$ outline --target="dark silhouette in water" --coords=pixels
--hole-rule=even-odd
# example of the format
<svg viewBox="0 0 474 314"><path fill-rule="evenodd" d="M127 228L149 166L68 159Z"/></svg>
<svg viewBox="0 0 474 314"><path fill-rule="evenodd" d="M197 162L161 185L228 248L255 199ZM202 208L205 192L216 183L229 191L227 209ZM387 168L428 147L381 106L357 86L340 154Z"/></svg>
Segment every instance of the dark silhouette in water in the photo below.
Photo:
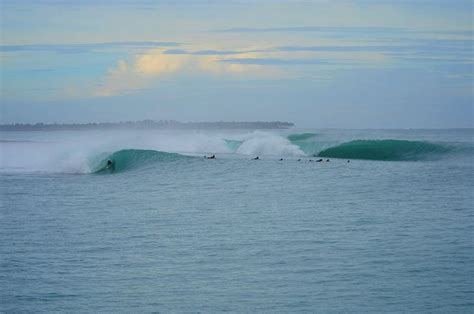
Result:
<svg viewBox="0 0 474 314"><path fill-rule="evenodd" d="M254 159L253 157L253 160L259 160L259 157L257 155Z"/></svg>
<svg viewBox="0 0 474 314"><path fill-rule="evenodd" d="M108 159L106 165L105 169L109 169L113 171L115 168L115 162L109 159L109 161Z"/></svg>
<svg viewBox="0 0 474 314"><path fill-rule="evenodd" d="M211 155L213 156L205 157L208 159L216 159L215 155Z"/></svg>
<svg viewBox="0 0 474 314"><path fill-rule="evenodd" d="M350 160L347 160L347 163L350 163Z"/></svg>
<svg viewBox="0 0 474 314"><path fill-rule="evenodd" d="M280 158L280 161L283 161L283 158Z"/></svg>
<svg viewBox="0 0 474 314"><path fill-rule="evenodd" d="M324 159L320 159L316 160L316 162L322 162L323 160Z"/></svg>
<svg viewBox="0 0 474 314"><path fill-rule="evenodd" d="M330 162L329 158L328 160L327 158L326 162Z"/></svg>

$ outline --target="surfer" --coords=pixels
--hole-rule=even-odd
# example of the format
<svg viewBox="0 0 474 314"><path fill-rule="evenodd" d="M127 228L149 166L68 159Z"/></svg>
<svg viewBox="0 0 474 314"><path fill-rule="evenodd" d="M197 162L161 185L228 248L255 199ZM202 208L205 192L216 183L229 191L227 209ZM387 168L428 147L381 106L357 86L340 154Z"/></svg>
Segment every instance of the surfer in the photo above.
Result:
<svg viewBox="0 0 474 314"><path fill-rule="evenodd" d="M254 159L253 157L253 160L259 160L259 157L257 155Z"/></svg>
<svg viewBox="0 0 474 314"><path fill-rule="evenodd" d="M330 159L327 159L326 162L330 162Z"/></svg>
<svg viewBox="0 0 474 314"><path fill-rule="evenodd" d="M283 161L283 158L280 158L280 161Z"/></svg>
<svg viewBox="0 0 474 314"><path fill-rule="evenodd" d="M213 156L208 156L207 159L216 159L215 155L211 155Z"/></svg>
<svg viewBox="0 0 474 314"><path fill-rule="evenodd" d="M109 169L114 170L115 163L111 160L109 160L111 159L107 160L106 167L106 169Z"/></svg>
<svg viewBox="0 0 474 314"><path fill-rule="evenodd" d="M323 160L324 159L320 159L316 160L316 162L322 162Z"/></svg>

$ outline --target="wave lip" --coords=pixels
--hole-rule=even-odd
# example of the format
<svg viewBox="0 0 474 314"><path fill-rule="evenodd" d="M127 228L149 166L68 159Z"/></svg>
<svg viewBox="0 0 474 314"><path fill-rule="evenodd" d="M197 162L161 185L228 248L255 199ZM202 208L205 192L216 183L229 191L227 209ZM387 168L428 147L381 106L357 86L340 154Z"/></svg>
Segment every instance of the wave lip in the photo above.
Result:
<svg viewBox="0 0 474 314"><path fill-rule="evenodd" d="M237 151L238 148L242 145L243 141L236 140L224 139L225 142L227 147L228 148L233 152Z"/></svg>
<svg viewBox="0 0 474 314"><path fill-rule="evenodd" d="M388 139L386 140L356 140L344 143L337 146L326 149L317 154L318 157L328 157L335 158L356 159L376 160L387 161L413 161L430 159L449 152L449 148L443 145L427 142L419 141L397 140Z"/></svg>
<svg viewBox="0 0 474 314"><path fill-rule="evenodd" d="M318 134L312 133L302 133L298 134L292 134L287 136L288 140L290 140L292 143L297 142L304 141L312 138L316 136Z"/></svg>
<svg viewBox="0 0 474 314"><path fill-rule="evenodd" d="M121 172L144 167L159 162L167 162L190 158L193 157L181 155L176 153L169 153L160 151L139 149L122 149L124 150L117 151L100 160L98 164L94 167L92 172L98 174L102 174L116 172ZM107 168L107 162L110 159L113 163L113 167Z"/></svg>
<svg viewBox="0 0 474 314"><path fill-rule="evenodd" d="M287 138L291 143L291 144L295 145L301 149L306 155L310 155L315 153L318 151L318 147L319 145L315 142L314 138L318 135L315 133L300 133L296 134L292 134L287 136Z"/></svg>

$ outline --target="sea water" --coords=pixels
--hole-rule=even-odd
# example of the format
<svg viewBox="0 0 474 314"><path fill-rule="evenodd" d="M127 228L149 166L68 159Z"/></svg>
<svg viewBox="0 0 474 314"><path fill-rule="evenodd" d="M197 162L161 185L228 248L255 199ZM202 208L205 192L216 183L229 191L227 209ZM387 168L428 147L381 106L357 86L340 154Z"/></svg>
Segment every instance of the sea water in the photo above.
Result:
<svg viewBox="0 0 474 314"><path fill-rule="evenodd" d="M0 144L0 310L6 312L299 312L449 312L472 313L474 309L473 186L473 130L292 130L257 131L236 130L196 131L94 131L2 132ZM105 169L109 159L114 161L114 169ZM215 160L205 159L212 154L217 155Z"/></svg>

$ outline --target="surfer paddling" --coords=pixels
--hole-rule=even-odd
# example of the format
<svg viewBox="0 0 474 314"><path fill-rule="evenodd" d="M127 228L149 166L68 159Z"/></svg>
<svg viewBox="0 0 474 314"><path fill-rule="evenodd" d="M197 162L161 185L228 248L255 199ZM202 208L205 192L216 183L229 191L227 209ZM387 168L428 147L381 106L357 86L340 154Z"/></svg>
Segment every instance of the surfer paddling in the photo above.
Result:
<svg viewBox="0 0 474 314"><path fill-rule="evenodd" d="M210 156L207 156L206 159L216 159L216 156L214 155Z"/></svg>

